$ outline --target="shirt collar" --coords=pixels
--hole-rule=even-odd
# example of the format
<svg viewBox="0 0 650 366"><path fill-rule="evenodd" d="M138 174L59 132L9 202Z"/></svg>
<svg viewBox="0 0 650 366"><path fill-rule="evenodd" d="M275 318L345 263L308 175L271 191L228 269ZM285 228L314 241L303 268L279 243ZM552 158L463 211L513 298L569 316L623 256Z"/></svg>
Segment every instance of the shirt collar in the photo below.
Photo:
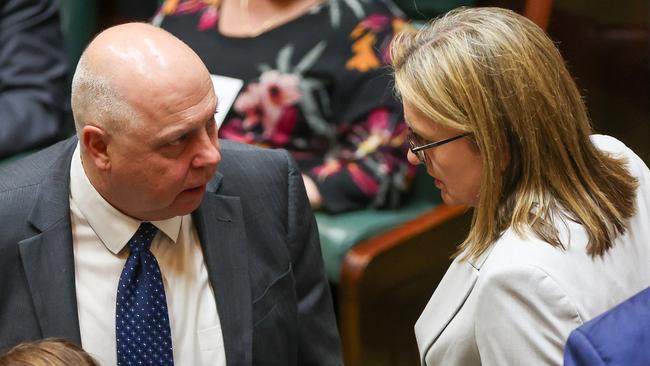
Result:
<svg viewBox="0 0 650 366"><path fill-rule="evenodd" d="M88 178L84 170L80 154L80 147L78 143L72 158L70 173L70 196L90 226L108 250L115 254L120 252L139 228L141 221L124 214L118 210L105 200L94 187ZM169 219L150 222L155 226L175 243L179 236L182 219L181 215Z"/></svg>

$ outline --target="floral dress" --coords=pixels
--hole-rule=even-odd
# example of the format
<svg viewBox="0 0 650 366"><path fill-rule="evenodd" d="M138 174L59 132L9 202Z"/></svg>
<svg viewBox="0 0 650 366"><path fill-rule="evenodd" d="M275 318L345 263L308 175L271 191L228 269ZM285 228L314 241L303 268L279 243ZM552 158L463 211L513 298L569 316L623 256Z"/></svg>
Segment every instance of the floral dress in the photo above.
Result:
<svg viewBox="0 0 650 366"><path fill-rule="evenodd" d="M415 171L406 161L406 129L400 104L393 95L390 72L387 66L388 46L392 38L406 23L391 12L386 4L377 0L329 0L315 6L304 15L254 37L246 38L224 36L218 30L220 0L167 0L154 19L154 23L176 35L197 52L211 73L244 80L244 85L219 130L219 137L266 147L288 149L304 173L311 177L320 190L323 208L331 213L365 208L394 207L403 198Z"/></svg>

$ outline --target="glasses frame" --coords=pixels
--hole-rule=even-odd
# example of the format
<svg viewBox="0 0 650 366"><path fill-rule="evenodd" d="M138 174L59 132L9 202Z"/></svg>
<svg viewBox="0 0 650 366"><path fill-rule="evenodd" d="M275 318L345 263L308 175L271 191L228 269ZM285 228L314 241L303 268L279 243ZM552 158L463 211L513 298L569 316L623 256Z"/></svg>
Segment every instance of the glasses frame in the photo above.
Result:
<svg viewBox="0 0 650 366"><path fill-rule="evenodd" d="M417 145L416 138L423 139L409 129L408 140L411 152L417 156L420 161L424 163L426 159L426 154L424 154L424 150L429 149L443 145L448 143L465 137L472 134L469 132L464 133L445 139L420 145Z"/></svg>

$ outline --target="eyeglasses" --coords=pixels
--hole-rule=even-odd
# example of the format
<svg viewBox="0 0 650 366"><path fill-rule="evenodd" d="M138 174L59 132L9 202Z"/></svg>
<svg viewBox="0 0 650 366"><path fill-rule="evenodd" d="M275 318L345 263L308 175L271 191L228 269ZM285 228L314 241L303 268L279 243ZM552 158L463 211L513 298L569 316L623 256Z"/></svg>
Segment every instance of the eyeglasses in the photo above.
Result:
<svg viewBox="0 0 650 366"><path fill-rule="evenodd" d="M418 135L416 134L409 128L407 139L409 143L411 152L415 154L422 163L425 163L426 159L426 156L423 150L424 150L440 146L459 139L467 136L472 134L470 133L465 133L446 139L433 142L428 142Z"/></svg>

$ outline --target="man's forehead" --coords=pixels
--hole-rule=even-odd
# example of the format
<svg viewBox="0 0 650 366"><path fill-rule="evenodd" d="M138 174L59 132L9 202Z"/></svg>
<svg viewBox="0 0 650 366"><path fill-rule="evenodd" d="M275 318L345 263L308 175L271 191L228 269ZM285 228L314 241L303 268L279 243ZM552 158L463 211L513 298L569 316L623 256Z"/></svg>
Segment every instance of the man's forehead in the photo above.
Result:
<svg viewBox="0 0 650 366"><path fill-rule="evenodd" d="M89 59L96 69L113 78L122 80L129 85L137 82L150 83L165 77L181 77L196 72L207 71L199 57L185 43L163 30L149 25L138 23L132 23L110 28L102 33L91 43L86 51Z"/></svg>
<svg viewBox="0 0 650 366"><path fill-rule="evenodd" d="M138 96L135 92L136 97L135 108L142 111L147 118L157 124L159 129L163 129L174 130L186 127L190 129L192 124L201 124L203 120L207 120L213 116L216 106L216 97L212 88L211 83L191 83L184 89L175 89L174 91L163 89L158 89L152 98L148 97L143 94Z"/></svg>

